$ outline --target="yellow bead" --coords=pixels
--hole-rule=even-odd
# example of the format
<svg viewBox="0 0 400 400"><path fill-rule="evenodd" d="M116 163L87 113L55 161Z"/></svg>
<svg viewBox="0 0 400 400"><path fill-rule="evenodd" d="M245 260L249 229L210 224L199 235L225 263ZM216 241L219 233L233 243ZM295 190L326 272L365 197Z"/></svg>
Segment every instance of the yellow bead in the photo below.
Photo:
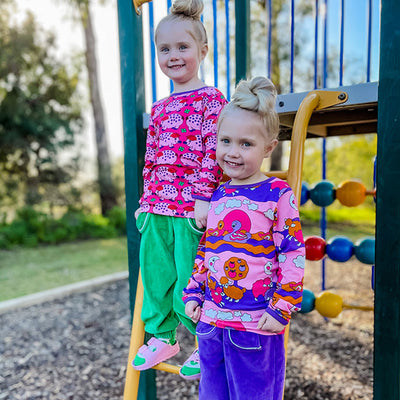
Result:
<svg viewBox="0 0 400 400"><path fill-rule="evenodd" d="M343 299L338 295L328 292L323 292L315 299L315 309L323 316L329 318L334 318L338 316L342 312L343 308Z"/></svg>

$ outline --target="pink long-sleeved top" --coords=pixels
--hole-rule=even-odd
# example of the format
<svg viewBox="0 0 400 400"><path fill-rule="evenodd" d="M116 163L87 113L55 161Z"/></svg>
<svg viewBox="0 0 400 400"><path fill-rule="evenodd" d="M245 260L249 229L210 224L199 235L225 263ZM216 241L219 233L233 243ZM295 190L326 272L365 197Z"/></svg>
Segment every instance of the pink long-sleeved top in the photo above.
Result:
<svg viewBox="0 0 400 400"><path fill-rule="evenodd" d="M200 321L213 325L255 332L266 335L271 333L257 329L257 324L263 313L267 312L284 325L288 323L292 312L300 309L302 297L305 256L305 249L296 199L288 183L276 178L270 178L262 182L250 185L238 186L227 183L220 186L214 193L211 199L206 231L200 244L196 258L193 272L183 296L184 303L195 299L202 307Z"/></svg>
<svg viewBox="0 0 400 400"><path fill-rule="evenodd" d="M146 145L145 162L143 171L144 185L144 192L139 202L141 211L170 216L194 218L194 202L196 198L209 201L213 192L219 183L222 173L216 161L216 137L217 119L223 107L227 102L222 93L214 87L204 87L196 90L180 93L173 93L167 98L155 102L152 107Z"/></svg>

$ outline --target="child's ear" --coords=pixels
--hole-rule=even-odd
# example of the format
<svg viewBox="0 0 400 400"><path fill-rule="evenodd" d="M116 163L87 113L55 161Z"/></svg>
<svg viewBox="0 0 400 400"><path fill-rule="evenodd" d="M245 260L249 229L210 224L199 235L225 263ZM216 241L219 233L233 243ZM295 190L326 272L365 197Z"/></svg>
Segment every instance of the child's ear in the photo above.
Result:
<svg viewBox="0 0 400 400"><path fill-rule="evenodd" d="M202 62L205 58L208 52L208 44L206 43L202 45L200 53L201 60Z"/></svg>
<svg viewBox="0 0 400 400"><path fill-rule="evenodd" d="M278 143L278 141L277 139L273 139L269 144L265 146L265 153L264 158L268 158L272 153L273 151L276 147Z"/></svg>

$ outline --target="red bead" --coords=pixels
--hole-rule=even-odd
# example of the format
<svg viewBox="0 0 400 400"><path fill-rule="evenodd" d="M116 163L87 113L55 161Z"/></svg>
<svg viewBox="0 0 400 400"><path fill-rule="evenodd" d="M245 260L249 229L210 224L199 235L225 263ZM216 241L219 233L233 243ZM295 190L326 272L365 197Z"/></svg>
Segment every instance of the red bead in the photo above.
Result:
<svg viewBox="0 0 400 400"><path fill-rule="evenodd" d="M320 260L324 257L325 253L326 242L323 238L316 236L310 236L305 240L306 258L308 260L315 261Z"/></svg>

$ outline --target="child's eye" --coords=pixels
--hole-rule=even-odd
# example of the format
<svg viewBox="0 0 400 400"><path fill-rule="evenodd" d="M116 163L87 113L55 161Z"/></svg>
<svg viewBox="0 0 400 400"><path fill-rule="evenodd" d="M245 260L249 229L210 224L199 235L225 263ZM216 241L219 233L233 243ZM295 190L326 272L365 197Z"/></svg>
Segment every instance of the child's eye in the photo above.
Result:
<svg viewBox="0 0 400 400"><path fill-rule="evenodd" d="M228 144L229 143L229 139L223 138L219 140L221 141L221 142L225 144Z"/></svg>
<svg viewBox="0 0 400 400"><path fill-rule="evenodd" d="M244 142L243 145L245 147L251 147L251 143L247 142Z"/></svg>
<svg viewBox="0 0 400 400"><path fill-rule="evenodd" d="M169 49L165 47L161 48L160 51L161 53L165 53L168 52Z"/></svg>
<svg viewBox="0 0 400 400"><path fill-rule="evenodd" d="M179 49L182 50L186 50L187 48L187 46L185 45L181 45Z"/></svg>

